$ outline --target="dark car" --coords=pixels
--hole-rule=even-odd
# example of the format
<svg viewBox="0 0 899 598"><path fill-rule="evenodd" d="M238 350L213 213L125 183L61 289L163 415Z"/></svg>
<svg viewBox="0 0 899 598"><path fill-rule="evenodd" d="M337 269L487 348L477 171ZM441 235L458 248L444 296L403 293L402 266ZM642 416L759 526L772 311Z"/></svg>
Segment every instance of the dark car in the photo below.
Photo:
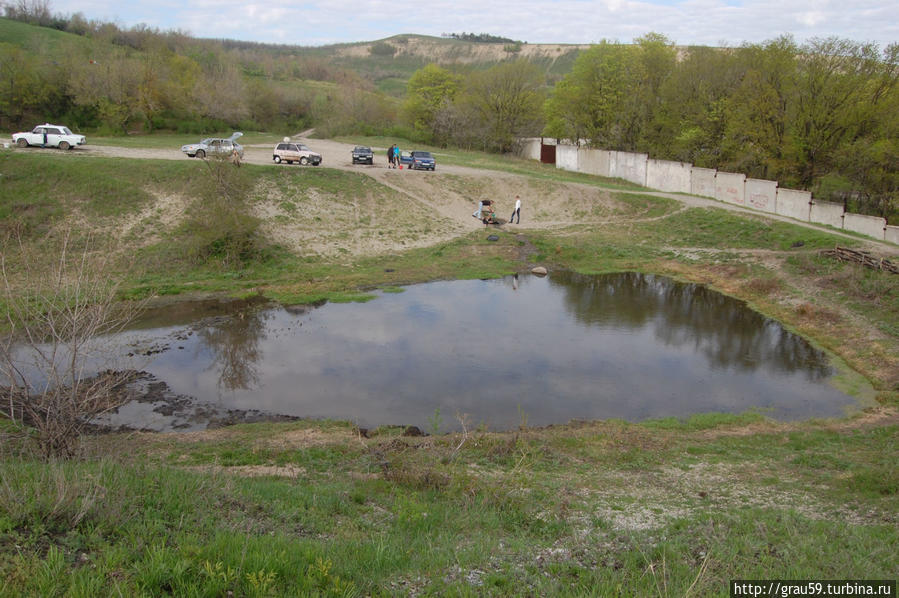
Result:
<svg viewBox="0 0 899 598"><path fill-rule="evenodd" d="M424 151L411 151L411 162L410 167L417 170L424 169L434 171L436 167L436 161L430 152Z"/></svg>
<svg viewBox="0 0 899 598"><path fill-rule="evenodd" d="M367 164L372 165L374 156L372 149L370 147L362 146L356 146L352 151L352 164Z"/></svg>

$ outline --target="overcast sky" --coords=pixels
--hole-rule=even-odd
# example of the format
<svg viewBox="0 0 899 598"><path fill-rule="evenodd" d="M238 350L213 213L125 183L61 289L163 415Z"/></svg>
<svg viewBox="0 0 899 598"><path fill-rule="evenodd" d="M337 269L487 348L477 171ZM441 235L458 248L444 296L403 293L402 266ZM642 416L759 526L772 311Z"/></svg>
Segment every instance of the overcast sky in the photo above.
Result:
<svg viewBox="0 0 899 598"><path fill-rule="evenodd" d="M141 23L163 30L179 29L200 38L220 38L310 46L344 42L371 41L406 33L439 36L443 33L487 33L533 43L594 43L604 39L628 43L649 32L661 33L679 45L737 46L744 42L762 42L789 33L800 43L814 37L835 36L861 42L876 42L882 46L899 41L899 0L421 0L302 0L133 0L50 0L51 12L69 15L80 11L87 19L114 22L125 29Z"/></svg>

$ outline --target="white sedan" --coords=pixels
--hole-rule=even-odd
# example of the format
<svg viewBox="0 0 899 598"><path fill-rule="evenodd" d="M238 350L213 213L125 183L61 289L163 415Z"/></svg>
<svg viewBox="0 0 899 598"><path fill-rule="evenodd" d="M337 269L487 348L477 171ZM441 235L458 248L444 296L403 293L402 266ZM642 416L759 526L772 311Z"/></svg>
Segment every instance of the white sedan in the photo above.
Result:
<svg viewBox="0 0 899 598"><path fill-rule="evenodd" d="M86 143L86 138L82 135L77 135L71 132L66 126L46 124L36 126L31 132L24 132L16 133L12 135L13 142L20 148L24 148L29 146L56 147L60 149L67 150Z"/></svg>

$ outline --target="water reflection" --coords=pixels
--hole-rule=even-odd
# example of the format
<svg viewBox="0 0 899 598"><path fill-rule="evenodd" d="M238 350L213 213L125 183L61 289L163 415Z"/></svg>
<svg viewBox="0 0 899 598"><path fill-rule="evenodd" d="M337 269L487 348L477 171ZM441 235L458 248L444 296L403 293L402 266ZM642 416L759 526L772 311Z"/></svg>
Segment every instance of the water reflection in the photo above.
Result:
<svg viewBox="0 0 899 598"><path fill-rule="evenodd" d="M577 320L588 326L640 328L650 326L659 342L669 346L692 346L693 350L704 355L712 367L725 368L731 367L748 371L767 368L789 372L804 372L811 380L821 380L833 374L824 354L800 337L791 333L778 323L750 309L742 302L695 283L675 283L667 278L637 273L625 273L608 276L589 276L572 273L561 273L553 276L550 282L563 290L566 310Z"/></svg>
<svg viewBox="0 0 899 598"><path fill-rule="evenodd" d="M258 364L264 357L260 344L267 334L266 323L270 312L245 307L228 319L219 319L212 323L199 328L198 333L205 346L212 354L211 363L219 369L218 384L220 388L225 390L252 389L258 387L260 381Z"/></svg>
<svg viewBox="0 0 899 598"><path fill-rule="evenodd" d="M839 415L855 401L825 383L832 372L825 355L775 322L749 310L744 304L698 285L677 283L662 277L637 274L590 276L563 273L544 278L525 276L489 281L453 281L411 286L398 294L386 294L366 304L330 304L307 310L237 306L234 316L206 318L189 326L156 327L131 333L128 343L164 346L147 370L168 385L172 393L231 410L255 410L295 416L347 419L368 427L384 424L414 424L425 429L438 408L447 429L457 411L496 430L516 427L524 415L532 426L578 419L621 418L631 420L713 411L738 412L759 407L782 419Z"/></svg>

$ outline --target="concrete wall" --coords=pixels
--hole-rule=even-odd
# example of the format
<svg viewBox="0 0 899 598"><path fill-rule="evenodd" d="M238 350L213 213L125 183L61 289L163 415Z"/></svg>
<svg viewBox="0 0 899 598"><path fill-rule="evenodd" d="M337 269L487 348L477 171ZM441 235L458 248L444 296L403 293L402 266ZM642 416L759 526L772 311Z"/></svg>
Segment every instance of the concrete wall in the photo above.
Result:
<svg viewBox="0 0 899 598"><path fill-rule="evenodd" d="M894 243L899 244L899 226L895 226L887 225L885 232L885 240Z"/></svg>
<svg viewBox="0 0 899 598"><path fill-rule="evenodd" d="M646 185L646 167L648 156L647 154L639 154L624 152L612 151L610 154L610 176L614 178L620 178L641 185Z"/></svg>
<svg viewBox="0 0 899 598"><path fill-rule="evenodd" d="M715 179L715 199L729 203L740 205L745 205L745 186L746 176L743 174L717 172Z"/></svg>
<svg viewBox="0 0 899 598"><path fill-rule="evenodd" d="M794 190L782 188L778 188L776 200L776 213L780 215L789 217L806 222L810 220L810 204L812 200L811 192L806 191Z"/></svg>
<svg viewBox="0 0 899 598"><path fill-rule="evenodd" d="M885 219L848 213L844 214L842 205L813 199L810 192L778 188L778 182L747 178L744 174L719 172L713 169L694 167L688 163L649 159L647 154L591 149L568 142L558 144L555 139L529 138L520 140L518 154L529 159L542 160L546 149L554 149L554 163L560 168L599 176L619 178L654 189L671 192L682 192L774 213L803 221L808 221L845 229L878 239L899 244L899 227L886 225Z"/></svg>
<svg viewBox="0 0 899 598"><path fill-rule="evenodd" d="M593 149L581 148L578 153L578 171L585 173L605 177L610 177L610 151Z"/></svg>
<svg viewBox="0 0 899 598"><path fill-rule="evenodd" d="M528 138L519 140L519 148L518 155L525 158L539 161L542 142L540 138Z"/></svg>
<svg viewBox="0 0 899 598"><path fill-rule="evenodd" d="M819 201L814 199L811 205L809 221L832 226L838 228L842 228L843 216L843 205L835 203Z"/></svg>
<svg viewBox="0 0 899 598"><path fill-rule="evenodd" d="M846 212L843 216L843 228L855 232L873 237L879 240L884 240L884 230L886 226L886 220L883 218L850 213Z"/></svg>
<svg viewBox="0 0 899 598"><path fill-rule="evenodd" d="M693 167L691 170L691 185L690 194L711 198L715 198L715 182L716 170L707 168Z"/></svg>
<svg viewBox="0 0 899 598"><path fill-rule="evenodd" d="M677 192L690 193L691 185L691 171L692 165L688 163L648 159L646 167L646 186L651 188L669 192Z"/></svg>
<svg viewBox="0 0 899 598"><path fill-rule="evenodd" d="M747 207L770 212L776 212L776 204L778 183L774 181L747 178L745 182L744 194Z"/></svg>
<svg viewBox="0 0 899 598"><path fill-rule="evenodd" d="M578 171L578 147L574 145L567 145L559 144L556 148L556 167L559 168L571 171Z"/></svg>

